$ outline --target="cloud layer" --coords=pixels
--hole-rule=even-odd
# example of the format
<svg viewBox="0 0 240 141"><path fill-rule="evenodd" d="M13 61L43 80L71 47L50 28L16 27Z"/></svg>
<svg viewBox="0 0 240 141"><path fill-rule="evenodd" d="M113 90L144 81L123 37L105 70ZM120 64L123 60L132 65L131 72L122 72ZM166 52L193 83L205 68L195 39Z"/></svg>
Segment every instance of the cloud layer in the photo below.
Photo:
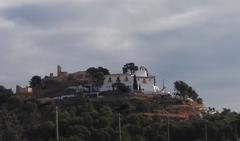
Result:
<svg viewBox="0 0 240 141"><path fill-rule="evenodd" d="M15 84L27 85L28 81L32 75L38 74L43 76L51 72L55 72L55 65L60 64L69 71L83 70L91 66L104 66L108 68L113 72L117 72L121 71L121 66L128 62L135 62L140 65L144 65L148 67L150 71L156 75L160 85L163 78L167 83L169 89L172 89L172 83L176 80L182 80L192 85L203 98L207 106L214 106L218 108L227 107L240 112L240 104L238 104L240 97L238 93L240 82L240 78L237 73L240 71L239 53L240 15L239 2L234 0L214 0L210 1L206 0L198 1L186 0L182 1L174 0L171 1L167 0L124 0L120 1L104 0L100 1L96 0L53 0L49 1L25 0L10 0L6 1L0 0L0 62L1 66L0 77L0 83L9 87L15 87Z"/></svg>

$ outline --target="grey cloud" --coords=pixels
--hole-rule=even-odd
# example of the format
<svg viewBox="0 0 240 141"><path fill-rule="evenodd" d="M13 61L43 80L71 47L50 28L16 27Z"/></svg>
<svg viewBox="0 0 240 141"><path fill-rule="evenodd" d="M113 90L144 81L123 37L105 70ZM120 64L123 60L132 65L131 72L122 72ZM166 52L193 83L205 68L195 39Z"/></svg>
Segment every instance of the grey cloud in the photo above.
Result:
<svg viewBox="0 0 240 141"><path fill-rule="evenodd" d="M239 30L238 26L240 22L239 13L238 2L231 0L227 1L217 0L210 1L206 0L202 1L194 1L190 0L180 1L176 0L172 1L162 0L157 1L153 0L114 1L110 0L98 1L79 1L71 0L67 2L59 0L50 2L44 1L35 3L24 0L20 2L11 2L9 7L0 8L0 63L2 67L0 74L0 83L12 88L17 84L26 85L31 76L35 74L44 76L51 72L55 72L55 66L60 63L66 71L76 71L80 69L85 69L91 66L104 66L108 68L113 72L117 72L121 71L121 66L128 62L135 62L140 65L145 65L149 68L150 72L157 75L159 86L164 78L165 79L169 89L172 89L172 83L176 80L184 80L194 87L204 99L207 106L215 106L219 109L223 107L229 107L240 112L237 102L238 94L239 77L236 76L240 69L239 64Z"/></svg>

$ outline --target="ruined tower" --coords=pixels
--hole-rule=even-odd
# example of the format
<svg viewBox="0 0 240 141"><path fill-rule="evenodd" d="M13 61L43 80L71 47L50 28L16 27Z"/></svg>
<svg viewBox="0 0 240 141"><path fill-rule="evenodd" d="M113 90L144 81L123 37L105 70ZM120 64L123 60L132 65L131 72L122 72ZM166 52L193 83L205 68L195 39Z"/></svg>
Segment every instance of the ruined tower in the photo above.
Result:
<svg viewBox="0 0 240 141"><path fill-rule="evenodd" d="M61 76L62 69L60 65L58 65L57 68L57 75L58 77Z"/></svg>

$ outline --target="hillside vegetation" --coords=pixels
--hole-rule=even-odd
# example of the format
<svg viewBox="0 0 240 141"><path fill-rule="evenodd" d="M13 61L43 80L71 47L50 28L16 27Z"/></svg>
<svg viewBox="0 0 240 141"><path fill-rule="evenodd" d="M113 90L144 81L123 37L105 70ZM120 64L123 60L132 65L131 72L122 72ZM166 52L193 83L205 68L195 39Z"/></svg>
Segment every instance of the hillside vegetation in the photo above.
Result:
<svg viewBox="0 0 240 141"><path fill-rule="evenodd" d="M157 115L164 112L162 111L154 111L158 114L148 113L152 110L151 105L154 106L154 101L150 98L139 96L136 94L129 97L127 96L121 95L122 99L110 102L107 98L91 99L79 94L75 99L70 98L58 101L53 101L51 100L43 102L33 98L27 99L13 95L12 91L0 86L0 93L1 100L0 107L0 140L5 141L55 141L55 107L59 106L59 121L60 141L119 141L119 112L121 116L122 141L167 141L167 133L168 122L169 120L170 141L203 141L205 136L205 130L207 126L208 140L215 141L227 141L225 140L235 141L240 131L240 114L224 109L222 113L217 113L212 115L208 114L203 115L203 117L193 116L190 118L179 119L172 116L167 117ZM165 105L164 109L169 112L169 109L180 108L178 106L173 104L171 108L165 103L161 106ZM188 106L185 102L182 106Z"/></svg>

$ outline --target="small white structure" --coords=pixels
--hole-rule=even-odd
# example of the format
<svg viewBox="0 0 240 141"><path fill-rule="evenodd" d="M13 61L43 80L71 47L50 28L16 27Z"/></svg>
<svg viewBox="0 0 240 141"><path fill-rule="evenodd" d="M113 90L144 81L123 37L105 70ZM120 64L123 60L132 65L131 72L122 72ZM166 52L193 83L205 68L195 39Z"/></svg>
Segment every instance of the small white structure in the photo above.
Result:
<svg viewBox="0 0 240 141"><path fill-rule="evenodd" d="M114 83L122 83L126 85L131 90L133 90L134 76L135 74L138 86L139 91L141 91L146 94L152 94L160 90L159 89L155 84L156 83L155 79L155 76L152 76L148 74L148 70L145 67L141 66L140 69L133 74L128 73L124 74L114 74L106 75L105 78L104 82L100 90L101 91L109 91L113 90L113 87L112 87Z"/></svg>

